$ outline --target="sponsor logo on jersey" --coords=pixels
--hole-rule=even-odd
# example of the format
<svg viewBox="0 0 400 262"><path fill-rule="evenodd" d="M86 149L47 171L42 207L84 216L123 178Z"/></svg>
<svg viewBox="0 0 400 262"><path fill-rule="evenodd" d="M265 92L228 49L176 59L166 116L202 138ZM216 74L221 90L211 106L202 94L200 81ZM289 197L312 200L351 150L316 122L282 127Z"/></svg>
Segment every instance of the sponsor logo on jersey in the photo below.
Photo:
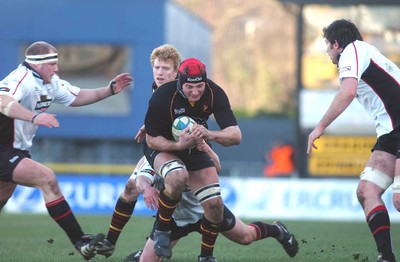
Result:
<svg viewBox="0 0 400 262"><path fill-rule="evenodd" d="M5 87L0 87L0 91L7 92L11 91L10 90L9 88Z"/></svg>
<svg viewBox="0 0 400 262"><path fill-rule="evenodd" d="M47 99L45 100L39 101L36 103L35 110L45 111L46 110L50 107L51 103L51 99Z"/></svg>
<svg viewBox="0 0 400 262"><path fill-rule="evenodd" d="M181 114L185 113L185 108L181 108L179 109L174 109L174 114L178 115Z"/></svg>
<svg viewBox="0 0 400 262"><path fill-rule="evenodd" d="M340 73L351 71L351 66L343 66L345 67L341 67L339 70Z"/></svg>

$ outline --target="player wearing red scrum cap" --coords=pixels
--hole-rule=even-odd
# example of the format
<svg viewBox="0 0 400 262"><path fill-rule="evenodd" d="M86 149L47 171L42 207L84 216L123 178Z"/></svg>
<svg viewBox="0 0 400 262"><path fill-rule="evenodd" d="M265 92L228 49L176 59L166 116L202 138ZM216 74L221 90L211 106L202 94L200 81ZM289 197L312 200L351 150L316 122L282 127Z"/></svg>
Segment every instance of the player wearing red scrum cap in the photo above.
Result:
<svg viewBox="0 0 400 262"><path fill-rule="evenodd" d="M220 230L223 214L223 202L217 173L214 163L208 154L197 149L189 149L205 141L214 141L224 146L236 145L240 143L242 136L235 117L231 109L228 98L223 89L207 78L205 65L196 58L190 58L182 62L179 68L178 79L164 85L153 93L145 119L146 133L146 142L144 146L145 156L156 172L165 179L165 190L161 191L159 197L159 208L156 219L156 229L154 233L154 249L157 256L163 258L169 258L173 255L169 245L170 239L170 224L172 215L186 186L189 185L204 209L204 215L201 225L202 241L199 261L217 261L213 256L214 245ZM197 123L190 134L182 133L178 142L174 141L171 131L171 127L174 119L182 115L186 115L194 119ZM207 120L213 114L221 130L208 130Z"/></svg>
<svg viewBox="0 0 400 262"><path fill-rule="evenodd" d="M131 217L139 195L143 194L143 199L147 207L154 209L158 209L158 202L157 195L159 191L164 189L164 181L161 177L157 175L144 156L139 160L133 173L128 180L125 187L117 201L106 238L96 250L98 254L108 257L114 253L116 243L125 225L127 224ZM237 243L246 245L259 240L271 237L275 238L281 243L288 255L292 257L296 255L298 251L298 247L297 242L294 237L283 224L277 221L272 225L257 221L247 225L243 223L240 219L235 217L229 209L225 206L224 210L223 221L221 225L221 233L229 239ZM200 226L204 211L200 203L190 190L186 188L173 214L171 225L170 246L174 247L178 240L192 232L200 232ZM180 62L180 55L177 49L169 44L164 44L154 49L150 56L150 60L153 70L154 83L152 84L153 92L164 83L175 80L178 72ZM124 261L141 261L150 262L161 261L155 256L154 249L154 228L147 240L144 248L129 255ZM213 159L218 173L221 168L219 158L211 148L205 142L200 145L202 151L206 151ZM135 138L138 143L142 142L144 125L139 131Z"/></svg>

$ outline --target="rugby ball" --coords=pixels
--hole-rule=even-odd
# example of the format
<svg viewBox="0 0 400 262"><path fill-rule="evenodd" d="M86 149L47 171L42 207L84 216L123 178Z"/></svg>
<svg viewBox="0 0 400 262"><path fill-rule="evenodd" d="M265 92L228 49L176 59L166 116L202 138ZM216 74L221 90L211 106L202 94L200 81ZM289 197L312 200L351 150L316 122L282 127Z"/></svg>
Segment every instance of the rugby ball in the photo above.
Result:
<svg viewBox="0 0 400 262"><path fill-rule="evenodd" d="M174 121L172 127L172 134L175 141L179 141L179 137L182 131L189 127L188 132L190 133L194 124L196 123L193 119L187 116L178 116Z"/></svg>

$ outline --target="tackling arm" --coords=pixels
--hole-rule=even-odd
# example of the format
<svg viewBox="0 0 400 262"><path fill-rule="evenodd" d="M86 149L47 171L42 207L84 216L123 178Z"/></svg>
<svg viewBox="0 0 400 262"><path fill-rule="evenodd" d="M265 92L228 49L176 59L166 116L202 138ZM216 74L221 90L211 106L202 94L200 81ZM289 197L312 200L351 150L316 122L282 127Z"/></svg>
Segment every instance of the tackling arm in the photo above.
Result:
<svg viewBox="0 0 400 262"><path fill-rule="evenodd" d="M6 95L0 95L0 112L5 115L9 117L14 119L18 119L26 121L32 121L34 118L36 114L33 112L25 108L21 105L15 99L10 96Z"/></svg>
<svg viewBox="0 0 400 262"><path fill-rule="evenodd" d="M175 141L164 138L166 137L160 136L154 137L148 134L146 134L146 141L149 147L155 150L163 152L178 151L182 151L191 147L195 145L195 141L194 137L190 134L183 131L179 138L179 141Z"/></svg>

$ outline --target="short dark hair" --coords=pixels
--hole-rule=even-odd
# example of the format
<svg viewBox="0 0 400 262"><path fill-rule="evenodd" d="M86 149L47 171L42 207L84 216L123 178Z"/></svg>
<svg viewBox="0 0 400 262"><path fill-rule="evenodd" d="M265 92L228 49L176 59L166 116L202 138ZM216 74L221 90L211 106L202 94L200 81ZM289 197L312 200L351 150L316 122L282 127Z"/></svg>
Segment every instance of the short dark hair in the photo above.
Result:
<svg viewBox="0 0 400 262"><path fill-rule="evenodd" d="M333 44L336 40L340 48L345 48L349 44L357 40L363 41L363 38L360 33L356 25L349 20L343 19L333 21L329 26L323 28L323 37Z"/></svg>
<svg viewBox="0 0 400 262"><path fill-rule="evenodd" d="M32 43L27 49L26 48L25 55L41 55L48 54L53 52L57 52L57 49L52 45L46 42L42 41Z"/></svg>

